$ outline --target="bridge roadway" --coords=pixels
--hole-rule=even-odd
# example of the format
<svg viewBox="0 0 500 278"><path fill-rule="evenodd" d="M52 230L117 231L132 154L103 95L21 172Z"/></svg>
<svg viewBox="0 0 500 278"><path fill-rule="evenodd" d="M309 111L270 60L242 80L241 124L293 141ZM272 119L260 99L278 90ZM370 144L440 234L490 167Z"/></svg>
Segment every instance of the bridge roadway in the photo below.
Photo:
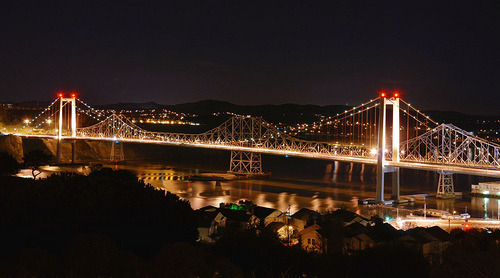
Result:
<svg viewBox="0 0 500 278"><path fill-rule="evenodd" d="M158 144L175 146L201 148L225 150L230 151L240 151L282 156L287 155L293 157L334 161L353 163L358 163L376 165L377 161L376 157L371 158L337 155L314 153L279 150L251 147L216 144L196 143L189 143L168 141L164 141L141 139L115 138L95 137L79 137L63 136L61 140L83 140L106 141L114 141L118 140L122 142L137 143ZM443 171L461 174L500 178L500 168L495 168L487 169L470 166L451 165L424 163L409 161L403 161L397 162L389 161L385 161L385 166L390 166L411 169L433 171ZM58 140L58 136L54 135L40 135L12 134L14 135L24 137L45 138Z"/></svg>

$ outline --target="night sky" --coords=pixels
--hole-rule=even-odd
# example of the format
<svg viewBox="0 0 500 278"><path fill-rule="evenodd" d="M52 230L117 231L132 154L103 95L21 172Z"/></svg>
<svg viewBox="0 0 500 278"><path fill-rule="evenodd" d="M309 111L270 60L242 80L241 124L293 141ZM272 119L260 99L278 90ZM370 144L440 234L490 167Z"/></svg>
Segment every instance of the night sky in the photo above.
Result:
<svg viewBox="0 0 500 278"><path fill-rule="evenodd" d="M399 89L406 100L423 109L455 110L469 113L500 115L500 79L499 9L482 1L421 1L412 7L400 2L371 4L355 3L344 5L313 1L287 1L280 4L260 4L253 1L208 1L204 4L193 2L184 6L164 4L171 1L155 1L147 4L143 1L66 1L60 5L41 0L37 3L18 1L2 1L0 8L0 101L50 100L58 90L77 90L83 100L93 104L154 101L166 105L210 99L224 100L239 104L358 104L376 96L377 91Z"/></svg>

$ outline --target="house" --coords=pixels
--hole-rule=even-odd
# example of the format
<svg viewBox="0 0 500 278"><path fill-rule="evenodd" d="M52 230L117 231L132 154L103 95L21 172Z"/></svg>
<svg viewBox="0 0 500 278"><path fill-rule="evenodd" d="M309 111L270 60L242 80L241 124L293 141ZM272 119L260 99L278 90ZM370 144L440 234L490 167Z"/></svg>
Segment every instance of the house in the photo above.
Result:
<svg viewBox="0 0 500 278"><path fill-rule="evenodd" d="M315 223L315 221L318 221L321 215L317 212L306 208L302 208L302 209L298 211L292 215L290 221L290 225L295 229L300 232L301 231L305 228Z"/></svg>
<svg viewBox="0 0 500 278"><path fill-rule="evenodd" d="M321 228L318 224L314 224L304 229L299 233L300 237L300 245L302 249L309 252L326 253L327 249L326 239L321 232Z"/></svg>
<svg viewBox="0 0 500 278"><path fill-rule="evenodd" d="M395 229L393 226L387 223L380 223L373 226L369 227L368 226L368 230L367 235L368 235L375 241L376 245L381 246L379 245L389 244L398 239L402 235L400 230Z"/></svg>
<svg viewBox="0 0 500 278"><path fill-rule="evenodd" d="M211 225L217 214L217 208L212 206L207 206L202 208L195 211L195 215L197 223L197 228L199 235L198 241L208 243L214 243L212 236L215 233Z"/></svg>
<svg viewBox="0 0 500 278"><path fill-rule="evenodd" d="M218 209L215 217L211 224L211 230L214 232L211 234L216 234L220 233L222 229L226 229L243 230L257 227L259 223L259 219L255 216L246 211L241 210L237 210L227 209Z"/></svg>
<svg viewBox="0 0 500 278"><path fill-rule="evenodd" d="M360 222L354 222L344 228L344 253L348 254L352 254L366 249L384 245L393 244L402 236L400 231L395 229L394 227L387 223L382 223L372 226L365 226Z"/></svg>
<svg viewBox="0 0 500 278"><path fill-rule="evenodd" d="M370 235L367 228L358 222L355 222L345 227L344 234L344 253L348 254L352 254L360 251L365 249L374 247L377 243Z"/></svg>
<svg viewBox="0 0 500 278"><path fill-rule="evenodd" d="M284 224L286 223L280 222L273 222L266 226L266 229L270 231L278 236L280 240L287 244L294 245L298 243L299 241L299 233L291 226Z"/></svg>
<svg viewBox="0 0 500 278"><path fill-rule="evenodd" d="M287 218L286 214L276 209L268 208L260 206L255 206L253 209L253 215L254 215L259 218L260 222L260 223L264 225L264 227L268 226L270 223L275 222L279 222L286 223L287 219Z"/></svg>
<svg viewBox="0 0 500 278"><path fill-rule="evenodd" d="M407 230L403 236L398 239L403 245L407 246L416 250L419 252L432 263L438 263L442 261L442 254L444 250L450 242L450 236L447 232L436 226L429 228L418 227L413 229Z"/></svg>

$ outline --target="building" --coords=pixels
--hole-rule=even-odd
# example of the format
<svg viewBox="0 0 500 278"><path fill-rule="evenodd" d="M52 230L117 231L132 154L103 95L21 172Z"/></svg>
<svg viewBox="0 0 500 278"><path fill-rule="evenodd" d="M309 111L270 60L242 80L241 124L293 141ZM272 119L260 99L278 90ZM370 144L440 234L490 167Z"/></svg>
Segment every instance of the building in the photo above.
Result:
<svg viewBox="0 0 500 278"><path fill-rule="evenodd" d="M444 250L450 242L450 236L448 233L437 226L428 228L418 227L413 229L407 230L397 241L408 247L412 248L416 250L420 253L432 263L438 263L442 262L442 255Z"/></svg>
<svg viewBox="0 0 500 278"><path fill-rule="evenodd" d="M479 183L476 185L471 185L471 194L473 195L489 197L493 197L500 198L500 181L494 181L492 182L483 182Z"/></svg>
<svg viewBox="0 0 500 278"><path fill-rule="evenodd" d="M215 232L212 223L218 213L216 207L211 206L207 206L202 208L195 211L195 215L198 225L197 229L199 234L198 241L208 243L214 243L212 236Z"/></svg>
<svg viewBox="0 0 500 278"><path fill-rule="evenodd" d="M212 235L216 235L220 233L225 229L240 230L244 230L253 228L257 228L259 224L259 219L247 211L242 210L222 209L218 209L217 214L211 224Z"/></svg>
<svg viewBox="0 0 500 278"><path fill-rule="evenodd" d="M261 224L263 224L265 228L266 227L270 224L274 222L279 222L286 223L287 219L287 218L286 214L276 209L268 208L260 206L255 206L253 209L253 214L257 217L259 218Z"/></svg>
<svg viewBox="0 0 500 278"><path fill-rule="evenodd" d="M369 232L368 228L358 222L355 222L345 227L344 232L344 254L351 254L370 248L374 247L377 243L373 236Z"/></svg>
<svg viewBox="0 0 500 278"><path fill-rule="evenodd" d="M302 209L298 211L292 215L290 221L290 225L299 232L303 230L305 228L313 224L319 220L321 215L317 212L306 208L302 208Z"/></svg>
<svg viewBox="0 0 500 278"><path fill-rule="evenodd" d="M321 228L318 224L314 224L304 229L299 233L300 237L300 245L302 249L309 252L326 253L327 251L327 241L326 237L322 233Z"/></svg>

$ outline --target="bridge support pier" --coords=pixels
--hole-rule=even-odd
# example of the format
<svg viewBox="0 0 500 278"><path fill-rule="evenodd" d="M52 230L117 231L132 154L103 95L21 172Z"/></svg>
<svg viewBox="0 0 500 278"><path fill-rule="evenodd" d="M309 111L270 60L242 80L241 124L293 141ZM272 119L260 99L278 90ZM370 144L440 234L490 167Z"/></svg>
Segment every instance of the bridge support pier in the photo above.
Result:
<svg viewBox="0 0 500 278"><path fill-rule="evenodd" d="M111 148L110 157L110 161L113 162L120 162L124 161L124 157L123 144L121 141L112 141Z"/></svg>
<svg viewBox="0 0 500 278"><path fill-rule="evenodd" d="M61 143L62 143L60 139L58 139L57 142L57 147L56 160L59 165L61 162Z"/></svg>
<svg viewBox="0 0 500 278"><path fill-rule="evenodd" d="M394 171L392 174L392 192L391 199L395 201L398 201L400 197L400 171L399 167L394 167Z"/></svg>
<svg viewBox="0 0 500 278"><path fill-rule="evenodd" d="M440 198L445 199L453 198L455 197L454 188L453 177L453 173L449 172L442 171L438 171L439 175L439 179L436 198Z"/></svg>
<svg viewBox="0 0 500 278"><path fill-rule="evenodd" d="M230 166L229 172L236 174L255 175L263 174L262 169L261 154L257 153L238 151L231 151Z"/></svg>
<svg viewBox="0 0 500 278"><path fill-rule="evenodd" d="M397 202L400 197L400 171L399 167L386 166L381 168L381 170L377 169L377 178L376 197L376 201L380 202L384 202L384 196L385 174L387 173L393 173L391 178L392 184L391 183L392 190L391 199Z"/></svg>
<svg viewBox="0 0 500 278"><path fill-rule="evenodd" d="M76 161L76 140L72 140L71 144L72 146L72 150L71 163L73 163L73 165Z"/></svg>

